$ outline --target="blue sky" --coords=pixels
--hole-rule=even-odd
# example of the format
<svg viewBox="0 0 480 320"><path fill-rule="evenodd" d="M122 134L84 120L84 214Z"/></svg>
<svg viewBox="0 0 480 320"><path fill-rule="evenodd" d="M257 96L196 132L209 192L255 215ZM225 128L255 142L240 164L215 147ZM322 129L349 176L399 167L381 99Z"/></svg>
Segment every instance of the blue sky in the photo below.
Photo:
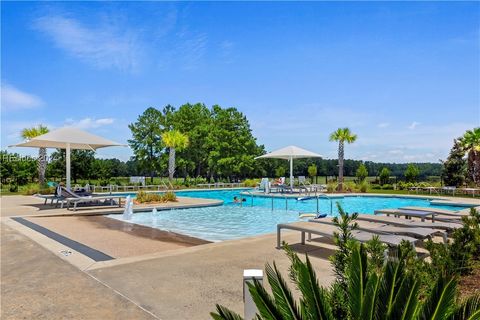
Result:
<svg viewBox="0 0 480 320"><path fill-rule="evenodd" d="M347 148L345 157L364 160L399 162L437 161L446 157L454 138L480 123L480 2L413 2L403 3L381 2L279 2L205 2L199 3L177 2L82 2L2 2L1 76L2 90L1 147L18 142L21 128L42 123L52 128L73 125L120 142L125 142L131 136L127 125L149 106L180 105L187 102L236 107L248 116L255 136L270 150L293 144L318 152L328 158L336 158L336 145L328 141L329 133L339 127L349 126L358 136L358 141ZM128 148L108 148L98 151L99 156L127 159L131 154ZM15 149L25 155L37 150Z"/></svg>

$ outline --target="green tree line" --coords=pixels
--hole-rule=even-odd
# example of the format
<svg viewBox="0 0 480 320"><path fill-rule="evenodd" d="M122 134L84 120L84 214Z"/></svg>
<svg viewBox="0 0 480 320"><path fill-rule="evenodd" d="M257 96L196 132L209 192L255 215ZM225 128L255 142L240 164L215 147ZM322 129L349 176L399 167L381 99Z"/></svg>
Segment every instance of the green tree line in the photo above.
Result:
<svg viewBox="0 0 480 320"><path fill-rule="evenodd" d="M148 168L142 166L140 162L134 159L125 162L118 159L103 159L95 158L94 151L72 150L72 179L74 183L78 180L95 179L107 181L112 177L147 176L151 173ZM36 159L5 151L1 151L1 180L2 184L13 183L21 185L37 181L38 175L38 168ZM369 176L378 176L383 168L389 168L390 176L394 176L401 180L405 179L405 174L408 164L402 164L365 162L346 159L345 164L345 176L356 176L357 170L363 165L367 170ZM313 176L309 173L315 165L317 176L330 176L334 177L338 174L337 159L319 159L315 160L298 160L294 162L294 175ZM253 163L254 169L252 174L243 176L247 178L254 178L264 176L272 177L285 176L288 172L286 161L269 159L269 161L257 160ZM57 150L49 158L45 175L48 180L57 180L65 177L65 150ZM433 163L418 163L414 165L420 170L417 180L423 180L430 176L440 176L442 169L442 165ZM168 176L168 157L163 157L163 172L155 173L156 176ZM175 176L181 178L186 177L185 172L177 171ZM186 160L177 158L177 164ZM217 174L218 179L226 178ZM207 177L200 174L198 177ZM358 179L363 180L363 175Z"/></svg>

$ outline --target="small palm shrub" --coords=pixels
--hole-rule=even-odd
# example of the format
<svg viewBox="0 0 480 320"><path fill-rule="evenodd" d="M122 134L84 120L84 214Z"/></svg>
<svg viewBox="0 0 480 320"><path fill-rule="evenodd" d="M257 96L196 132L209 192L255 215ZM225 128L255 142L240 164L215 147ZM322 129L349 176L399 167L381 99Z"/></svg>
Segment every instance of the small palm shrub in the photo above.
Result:
<svg viewBox="0 0 480 320"><path fill-rule="evenodd" d="M49 187L45 185L44 186L40 186L37 184L33 184L26 188L23 193L26 195L43 194L53 194L55 191L55 187Z"/></svg>
<svg viewBox="0 0 480 320"><path fill-rule="evenodd" d="M162 195L163 202L173 202L177 201L176 193L169 191Z"/></svg>
<svg viewBox="0 0 480 320"><path fill-rule="evenodd" d="M457 282L454 277L442 276L434 283L431 293L420 300L419 293L419 280L412 274L407 273L405 267L405 260L401 257L387 261L378 272L372 271L366 249L364 245L354 241L346 273L347 277L346 290L338 286L334 289L321 287L318 282L316 274L307 255L304 262L287 247L287 253L291 261L290 274L290 279L301 294L299 301L295 300L286 280L279 271L275 263L265 265L267 279L272 291L271 295L256 279L247 285L259 312L256 319L295 319L314 320L323 319L327 320L340 319L365 320L372 319L480 319L480 295L478 294L460 302L457 298ZM343 291L347 299L343 302L347 311L345 315L340 318L335 315L332 309L332 300L335 296L335 291ZM210 313L214 320L242 319L241 316L222 306L216 305L216 313Z"/></svg>
<svg viewBox="0 0 480 320"><path fill-rule="evenodd" d="M137 194L136 199L136 203L142 204L144 203L148 203L169 202L173 202L177 201L176 196L174 192L167 192L164 194L152 193L148 193L144 191L139 191Z"/></svg>
<svg viewBox="0 0 480 320"><path fill-rule="evenodd" d="M369 187L369 183L365 180L360 183L359 182L358 188L360 192L365 193L368 191Z"/></svg>
<svg viewBox="0 0 480 320"><path fill-rule="evenodd" d="M259 182L260 184L260 179L247 179L243 182L246 188L247 187L256 187Z"/></svg>
<svg viewBox="0 0 480 320"><path fill-rule="evenodd" d="M343 183L343 191L348 192L356 192L357 190L357 185L352 181L348 181Z"/></svg>
<svg viewBox="0 0 480 320"><path fill-rule="evenodd" d="M329 182L327 185L327 191L328 193L332 193L336 191L338 186L338 184L334 182Z"/></svg>

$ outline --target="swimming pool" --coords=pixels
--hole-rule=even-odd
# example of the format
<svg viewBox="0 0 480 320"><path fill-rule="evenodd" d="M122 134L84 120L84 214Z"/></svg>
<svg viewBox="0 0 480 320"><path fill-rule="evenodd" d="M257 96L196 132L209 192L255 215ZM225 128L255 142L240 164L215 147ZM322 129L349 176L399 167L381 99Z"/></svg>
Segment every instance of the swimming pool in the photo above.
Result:
<svg viewBox="0 0 480 320"><path fill-rule="evenodd" d="M211 241L220 241L275 232L277 224L298 221L300 212L316 212L318 203L315 199L303 201L298 201L294 199L277 198L273 200L273 211L272 207L272 199L265 197L253 197L253 207L251 196L241 196L242 190L230 190L180 191L175 193L179 196L224 200L224 206L184 209L179 209L160 211L155 215L150 212L140 212L134 214L130 222L188 235ZM329 199L320 198L318 202L320 212L329 214L332 203L332 215L338 214L335 202L340 203L345 211L373 214L374 210L386 208L396 208L408 206L431 207L452 210L460 210L466 207L431 205L428 199L400 197L364 196L345 196L347 197ZM241 205L233 202L235 196L247 199ZM122 220L122 215L111 215L112 218Z"/></svg>

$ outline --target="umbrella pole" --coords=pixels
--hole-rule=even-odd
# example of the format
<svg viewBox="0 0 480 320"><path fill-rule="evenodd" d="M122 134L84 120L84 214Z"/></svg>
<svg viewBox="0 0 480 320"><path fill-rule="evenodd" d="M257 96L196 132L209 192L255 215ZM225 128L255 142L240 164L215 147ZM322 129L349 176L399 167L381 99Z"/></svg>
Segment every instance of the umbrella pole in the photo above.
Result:
<svg viewBox="0 0 480 320"><path fill-rule="evenodd" d="M66 187L69 191L71 188L71 181L70 183L71 177L71 156L70 143L67 143L66 148Z"/></svg>
<svg viewBox="0 0 480 320"><path fill-rule="evenodd" d="M290 186L293 191L293 157L290 157Z"/></svg>

